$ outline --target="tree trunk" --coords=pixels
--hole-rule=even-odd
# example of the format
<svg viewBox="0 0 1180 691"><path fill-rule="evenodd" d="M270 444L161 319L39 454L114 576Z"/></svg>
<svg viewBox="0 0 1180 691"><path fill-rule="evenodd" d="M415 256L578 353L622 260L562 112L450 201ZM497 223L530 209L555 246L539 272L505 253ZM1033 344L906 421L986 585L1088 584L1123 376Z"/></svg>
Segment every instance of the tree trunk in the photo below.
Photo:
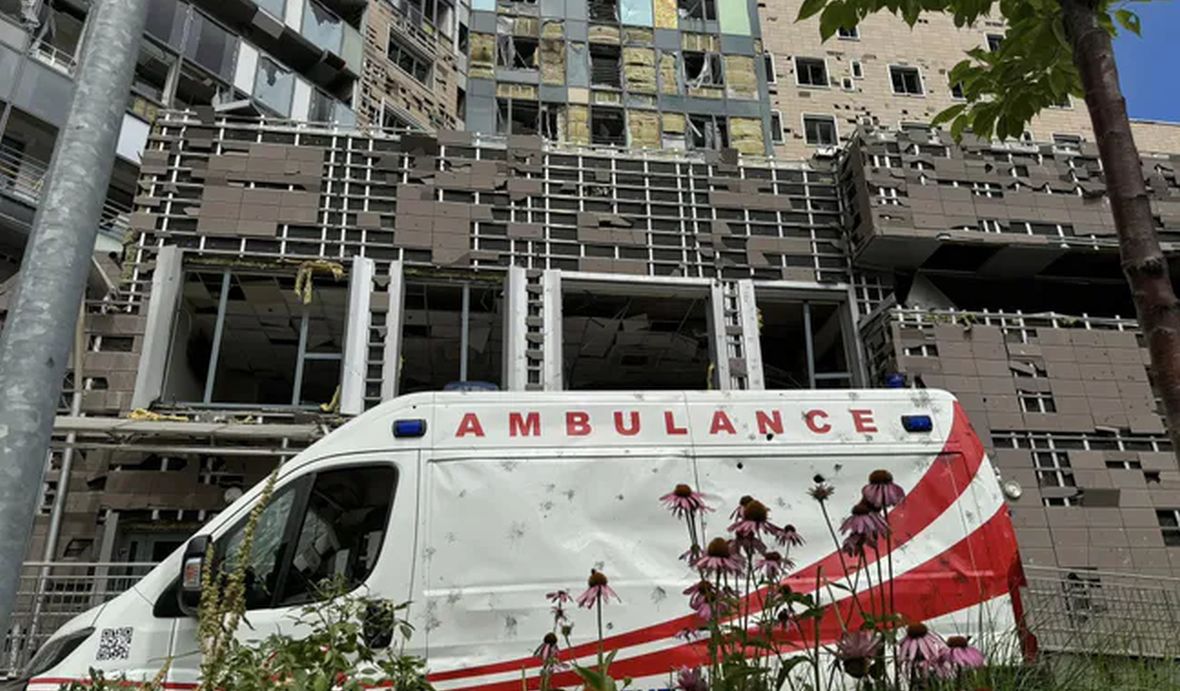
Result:
<svg viewBox="0 0 1180 691"><path fill-rule="evenodd" d="M1111 37L1098 23L1093 0L1061 0L1065 29L1073 50L1074 61L1079 71L1103 167L1107 193L1119 241L1122 267L1131 289L1141 329L1149 349L1154 387L1164 403L1166 421L1174 452L1180 460L1180 308L1169 274L1168 265L1153 228L1153 219L1139 153L1133 139L1125 101L1120 87Z"/></svg>

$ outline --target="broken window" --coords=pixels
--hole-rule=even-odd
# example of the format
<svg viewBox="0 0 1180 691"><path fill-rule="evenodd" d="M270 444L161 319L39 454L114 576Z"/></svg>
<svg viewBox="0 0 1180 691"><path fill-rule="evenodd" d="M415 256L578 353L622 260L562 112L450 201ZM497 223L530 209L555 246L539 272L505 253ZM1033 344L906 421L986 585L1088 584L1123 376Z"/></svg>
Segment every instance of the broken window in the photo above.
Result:
<svg viewBox="0 0 1180 691"><path fill-rule="evenodd" d="M1032 453L1038 484L1043 487L1074 487L1076 484L1067 452L1055 449L1039 450Z"/></svg>
<svg viewBox="0 0 1180 691"><path fill-rule="evenodd" d="M950 86L950 91L953 98L958 99L965 99L965 95L963 89L962 82L956 82Z"/></svg>
<svg viewBox="0 0 1180 691"><path fill-rule="evenodd" d="M854 60L850 62L850 67L851 73L853 78L863 78L863 67L862 63L858 60Z"/></svg>
<svg viewBox="0 0 1180 691"><path fill-rule="evenodd" d="M162 397L164 401L212 405L260 405L315 407L332 402L340 385L343 346L349 297L347 285L322 280L315 286L308 304L295 291L295 276L208 271L195 271L186 273L174 323Z"/></svg>
<svg viewBox="0 0 1180 691"><path fill-rule="evenodd" d="M770 118L770 128L771 140L776 143L781 143L784 141L783 124L782 114L778 111L772 111Z"/></svg>
<svg viewBox="0 0 1180 691"><path fill-rule="evenodd" d="M567 390L691 390L705 388L709 371L708 310L709 300L705 290L695 295L692 288L686 286L658 289L641 284L612 283L606 286L582 286L564 283L562 296L563 380Z"/></svg>
<svg viewBox="0 0 1180 691"><path fill-rule="evenodd" d="M838 28L837 33L838 38L848 40L859 40L859 28L855 26L853 27L842 27Z"/></svg>
<svg viewBox="0 0 1180 691"><path fill-rule="evenodd" d="M498 284L406 281L401 349L402 367L398 394L404 394L422 391L438 391L455 382L483 382L500 386L503 351L503 323L501 289Z"/></svg>
<svg viewBox="0 0 1180 691"><path fill-rule="evenodd" d="M524 135L540 135L550 139L558 139L557 116L557 106L521 99L498 98L497 103L497 132L501 134Z"/></svg>
<svg viewBox="0 0 1180 691"><path fill-rule="evenodd" d="M392 63L424 85L429 85L431 73L431 62L400 42L396 37L396 32L391 28L389 38L387 53Z"/></svg>
<svg viewBox="0 0 1180 691"><path fill-rule="evenodd" d="M803 115L805 140L807 144L817 146L835 146L837 142L837 134L835 118L831 116L815 115Z"/></svg>
<svg viewBox="0 0 1180 691"><path fill-rule="evenodd" d="M1052 137L1055 151L1062 153L1076 154L1080 154L1081 150L1082 139L1079 135L1057 134L1053 134Z"/></svg>
<svg viewBox="0 0 1180 691"><path fill-rule="evenodd" d="M760 290L757 297L757 307L760 314L761 326L759 338L766 389L849 388L853 383L848 364L847 350L849 346L842 318L843 306L837 303L804 301L776 296L769 291ZM786 265L792 264L792 257L786 256Z"/></svg>
<svg viewBox="0 0 1180 691"><path fill-rule="evenodd" d="M626 144L626 130L623 110L618 108L599 106L592 106L590 115L591 139L592 144L621 146Z"/></svg>
<svg viewBox="0 0 1180 691"><path fill-rule="evenodd" d="M708 52L685 51L683 54L686 82L690 87L713 86L719 86L724 85L724 77L721 57L718 53Z"/></svg>
<svg viewBox="0 0 1180 691"><path fill-rule="evenodd" d="M829 86L828 76L826 66L826 61L822 59L798 57L795 60L796 68L797 84L804 86L815 86L824 87Z"/></svg>
<svg viewBox="0 0 1180 691"><path fill-rule="evenodd" d="M591 21L618 22L618 4L617 0L589 0L588 8L589 10L589 17Z"/></svg>
<svg viewBox="0 0 1180 691"><path fill-rule="evenodd" d="M890 66L890 73L893 91L895 94L918 95L923 95L924 91L919 71L917 67L899 66Z"/></svg>
<svg viewBox="0 0 1180 691"><path fill-rule="evenodd" d="M620 48L616 46L597 44L590 44L591 73L591 85L595 87L602 87L621 88L621 57Z"/></svg>
<svg viewBox="0 0 1180 691"><path fill-rule="evenodd" d="M677 0L678 13L681 18L686 19L691 19L703 21L712 21L717 19L715 0Z"/></svg>
<svg viewBox="0 0 1180 691"><path fill-rule="evenodd" d="M763 53L763 62L766 79L768 84L773 84L777 83L777 75L773 55L770 53Z"/></svg>
<svg viewBox="0 0 1180 691"><path fill-rule="evenodd" d="M986 39L989 52L994 52L998 51L1004 39L1003 35L995 34L988 34Z"/></svg>
<svg viewBox="0 0 1180 691"><path fill-rule="evenodd" d="M537 60L538 46L538 39L534 37L499 34L497 38L497 62L498 66L515 69L535 69L539 66Z"/></svg>
<svg viewBox="0 0 1180 691"><path fill-rule="evenodd" d="M718 150L729 146L728 128L726 119L722 116L692 114L688 115L689 141L693 149L705 149Z"/></svg>

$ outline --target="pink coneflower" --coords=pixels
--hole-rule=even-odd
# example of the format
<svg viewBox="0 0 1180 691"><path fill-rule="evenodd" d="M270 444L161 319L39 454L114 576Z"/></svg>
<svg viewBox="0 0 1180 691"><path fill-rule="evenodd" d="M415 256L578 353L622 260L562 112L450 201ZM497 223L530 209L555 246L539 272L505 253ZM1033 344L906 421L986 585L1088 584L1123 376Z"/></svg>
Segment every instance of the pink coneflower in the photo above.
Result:
<svg viewBox="0 0 1180 691"><path fill-rule="evenodd" d="M682 667L678 670L675 688L681 691L708 691L708 685L704 678L700 668L692 668Z"/></svg>
<svg viewBox="0 0 1180 691"><path fill-rule="evenodd" d="M943 641L925 625L921 623L907 625L905 634L899 645L898 652L901 664L908 666L911 670L920 671L931 671L937 668L940 660L947 647Z"/></svg>
<svg viewBox="0 0 1180 691"><path fill-rule="evenodd" d="M867 541L874 541L888 533L888 527L881 515L870 505L864 501L860 501L852 508L850 516L843 521L840 528L841 532L862 537Z"/></svg>
<svg viewBox="0 0 1180 691"><path fill-rule="evenodd" d="M856 679L861 679L867 675L880 652L882 647L882 642L880 638L875 632L863 631L851 631L844 634L837 645L836 656L845 672L850 676Z"/></svg>
<svg viewBox="0 0 1180 691"><path fill-rule="evenodd" d="M986 661L982 652L977 648L969 645L969 638L964 636L949 636L946 641L946 649L943 654L943 661L954 671L974 669L984 666Z"/></svg>
<svg viewBox="0 0 1180 691"><path fill-rule="evenodd" d="M764 552L754 566L760 572L768 580L776 580L788 570L794 567L793 562L774 551Z"/></svg>
<svg viewBox="0 0 1180 691"><path fill-rule="evenodd" d="M562 605L558 604L551 607L551 613L553 616L555 624L557 624L568 620L568 618L565 609Z"/></svg>
<svg viewBox="0 0 1180 691"><path fill-rule="evenodd" d="M754 501L752 496L744 495L739 500L738 506L730 513L730 519L736 521L741 519L744 508L749 502Z"/></svg>
<svg viewBox="0 0 1180 691"><path fill-rule="evenodd" d="M816 475L813 479L815 484L808 490L808 494L817 501L822 503L832 496L835 490L833 486L827 483L822 475Z"/></svg>
<svg viewBox="0 0 1180 691"><path fill-rule="evenodd" d="M702 603L714 598L716 588L711 582L702 579L682 591L684 594L689 596L690 608L697 609Z"/></svg>
<svg viewBox="0 0 1180 691"><path fill-rule="evenodd" d="M741 506L741 514L727 529L739 537L757 537L771 528L778 529L769 523L769 509L761 502L751 499Z"/></svg>
<svg viewBox="0 0 1180 691"><path fill-rule="evenodd" d="M547 593L546 597L549 601L560 605L568 603L574 600L567 590L562 589L553 592Z"/></svg>
<svg viewBox="0 0 1180 691"><path fill-rule="evenodd" d="M867 541L864 535L854 533L849 535L845 538L841 547L841 551L845 554L851 557L859 557L864 551Z"/></svg>
<svg viewBox="0 0 1180 691"><path fill-rule="evenodd" d="M724 538L719 537L714 539L708 544L704 556L697 560L695 568L716 573L739 573L744 565L734 552L733 545Z"/></svg>
<svg viewBox="0 0 1180 691"><path fill-rule="evenodd" d="M781 545L792 546L799 546L803 545L805 541L797 531L793 524L785 524L776 531L775 535Z"/></svg>
<svg viewBox="0 0 1180 691"><path fill-rule="evenodd" d="M869 476L869 483L862 488L862 496L865 502L878 509L894 506L900 503L905 496L905 492L902 487L894 482L893 476L888 470L879 469L872 472Z"/></svg>
<svg viewBox="0 0 1180 691"><path fill-rule="evenodd" d="M558 639L555 633L550 632L545 635L541 644L534 652L534 656L541 660L543 666L550 666L556 659L558 652Z"/></svg>
<svg viewBox="0 0 1180 691"><path fill-rule="evenodd" d="M578 597L577 601L578 607L592 608L600 602L605 603L608 598L612 597L621 603L621 600L613 590L609 587L607 577L602 573L592 568L591 574L588 580L588 588L583 594Z"/></svg>
<svg viewBox="0 0 1180 691"><path fill-rule="evenodd" d="M660 501L677 517L686 517L713 510L706 505L704 495L694 491L688 484L677 484L673 491L661 497Z"/></svg>

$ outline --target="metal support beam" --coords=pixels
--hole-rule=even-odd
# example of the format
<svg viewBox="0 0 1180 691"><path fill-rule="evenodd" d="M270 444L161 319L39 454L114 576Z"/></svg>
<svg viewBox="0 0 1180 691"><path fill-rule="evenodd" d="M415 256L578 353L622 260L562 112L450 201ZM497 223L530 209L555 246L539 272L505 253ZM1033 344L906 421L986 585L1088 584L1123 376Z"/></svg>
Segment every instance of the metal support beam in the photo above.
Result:
<svg viewBox="0 0 1180 691"><path fill-rule="evenodd" d="M470 329L470 284L463 282L462 289L461 316L460 349L460 367L459 378L461 382L466 382L468 378L469 343Z"/></svg>
<svg viewBox="0 0 1180 691"><path fill-rule="evenodd" d="M725 299L724 288L720 281L713 281L710 287L709 309L707 309L710 359L713 364L713 370L710 387L720 390L729 390L733 387L730 370L730 354L727 340L725 310Z"/></svg>
<svg viewBox="0 0 1180 691"><path fill-rule="evenodd" d="M349 296L340 373L341 381L340 412L347 415L357 415L364 412L366 384L368 372L368 350L372 313L371 307L375 266L373 260L360 256L353 258L349 278Z"/></svg>
<svg viewBox="0 0 1180 691"><path fill-rule="evenodd" d="M545 270L542 276L543 372L542 389L548 391L560 391L564 389L563 376L564 357L563 352L563 333L562 276L560 270Z"/></svg>
<svg viewBox="0 0 1180 691"><path fill-rule="evenodd" d="M219 298L219 302L211 348L211 352L202 400L207 404L212 402L212 398L219 358L227 310L228 297L231 283L231 273L228 269L223 272Z"/></svg>
<svg viewBox="0 0 1180 691"><path fill-rule="evenodd" d="M57 403L109 182L136 57L141 43L146 13L146 0L105 0L93 4L89 20L90 27L79 63L74 96L65 126L61 128L21 269L23 288L11 307L0 348L0 631L7 630L35 517Z"/></svg>
<svg viewBox="0 0 1180 691"><path fill-rule="evenodd" d="M812 322L812 316L810 303L805 301L802 305L803 313L805 350L809 387L811 389L816 389L816 371L814 353Z"/></svg>
<svg viewBox="0 0 1180 691"><path fill-rule="evenodd" d="M739 299L742 349L745 357L747 385L748 390L764 390L765 386L760 339L760 329L755 287L752 280L746 279L737 282Z"/></svg>
<svg viewBox="0 0 1180 691"><path fill-rule="evenodd" d="M390 262L388 277L381 392L381 401L392 400L399 393L402 359L401 353L402 331L404 316L404 278L403 263L400 259Z"/></svg>
<svg viewBox="0 0 1180 691"><path fill-rule="evenodd" d="M503 289L504 322L503 326L504 340L504 358L502 368L503 390L520 391L526 390L528 381L527 341L528 327L528 282L526 269L516 266L509 266Z"/></svg>
<svg viewBox="0 0 1180 691"><path fill-rule="evenodd" d="M175 327L177 308L183 282L183 251L178 246L168 245L161 248L157 255L153 272L145 322L143 342L131 405L132 409L149 407L163 395L169 353Z"/></svg>

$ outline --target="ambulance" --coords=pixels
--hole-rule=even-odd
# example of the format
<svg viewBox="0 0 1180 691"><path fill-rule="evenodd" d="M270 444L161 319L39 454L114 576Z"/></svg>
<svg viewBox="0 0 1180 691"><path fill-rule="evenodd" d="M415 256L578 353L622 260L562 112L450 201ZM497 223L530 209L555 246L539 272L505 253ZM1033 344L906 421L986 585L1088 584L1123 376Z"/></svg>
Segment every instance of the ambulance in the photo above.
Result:
<svg viewBox="0 0 1180 691"><path fill-rule="evenodd" d="M769 506L773 522L793 524L806 542L790 552L797 567L788 579L795 591L812 592L822 580L840 578L839 555L816 500L808 493L818 477L835 489L826 506L837 522L849 512L872 470L887 469L905 490L906 499L889 514L895 604L909 619L925 621L944 635L1007 636L1017 628L1021 577L1016 540L996 474L960 406L949 393L921 389L736 392L441 392L409 395L384 403L354 419L282 465L274 493L259 521L247 596L248 622L237 634L248 641L292 630L292 617L314 599L315 583L335 576L364 594L407 603L415 630L408 651L424 657L435 688L520 690L523 677L535 689L541 666L533 653L553 624L546 594L563 588L578 596L592 568L604 573L621 600L604 605L605 649L616 654L612 676L633 678L633 688L667 688L670 670L700 662L701 648L680 635L694 622L683 591L696 578L679 556L687 549L685 527L658 500L681 482L700 490L716 510L707 515L709 536L724 535L729 515L744 494ZM263 490L259 485L243 495L128 591L71 621L49 639L13 688L52 691L97 669L133 680L152 679L169 659L167 689L195 689L200 668L194 612L201 584L197 575L208 544L221 556L236 549L248 514ZM583 664L597 657L594 613L573 610L572 655ZM815 596L826 602L848 597L852 579L838 587L821 586ZM838 621L824 619L821 636L830 643L839 635Z"/></svg>

